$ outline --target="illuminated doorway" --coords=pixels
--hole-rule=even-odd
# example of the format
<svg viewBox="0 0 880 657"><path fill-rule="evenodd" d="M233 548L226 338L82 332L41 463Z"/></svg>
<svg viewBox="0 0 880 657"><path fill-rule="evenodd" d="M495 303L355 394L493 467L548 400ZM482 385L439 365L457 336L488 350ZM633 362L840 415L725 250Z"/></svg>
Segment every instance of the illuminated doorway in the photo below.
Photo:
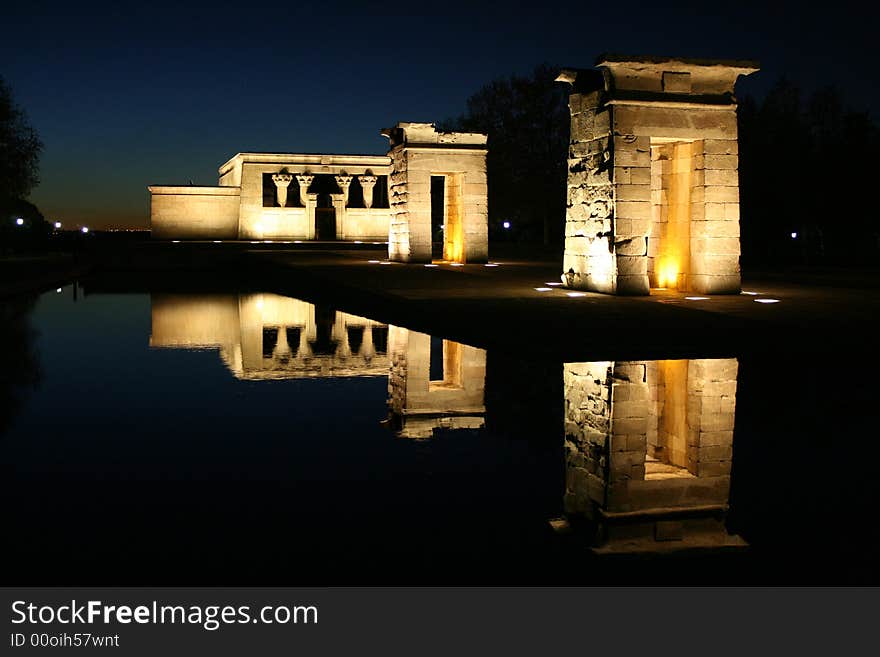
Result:
<svg viewBox="0 0 880 657"><path fill-rule="evenodd" d="M465 263L462 185L462 173L450 173L439 175L431 175L431 196L432 258L441 258L445 261L461 263Z"/></svg>
<svg viewBox="0 0 880 657"><path fill-rule="evenodd" d="M651 138L651 228L648 239L648 263L647 270L650 288L663 288L685 291L690 289L691 260L690 235L694 201L702 203L702 199L693 198L696 180L695 161L695 144L691 142Z"/></svg>

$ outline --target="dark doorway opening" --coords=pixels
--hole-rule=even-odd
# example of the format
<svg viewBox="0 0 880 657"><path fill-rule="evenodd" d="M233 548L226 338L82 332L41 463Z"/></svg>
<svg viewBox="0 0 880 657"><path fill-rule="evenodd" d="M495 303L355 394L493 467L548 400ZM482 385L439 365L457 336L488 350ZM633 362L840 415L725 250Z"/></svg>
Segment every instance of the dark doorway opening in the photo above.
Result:
<svg viewBox="0 0 880 657"><path fill-rule="evenodd" d="M336 227L335 208L331 207L327 208L317 207L315 211L316 213L315 239L321 241L332 241L336 239Z"/></svg>
<svg viewBox="0 0 880 657"><path fill-rule="evenodd" d="M430 186L431 204L431 227L432 259L443 259L444 236L446 203L445 202L445 185L446 181L445 176L431 176Z"/></svg>

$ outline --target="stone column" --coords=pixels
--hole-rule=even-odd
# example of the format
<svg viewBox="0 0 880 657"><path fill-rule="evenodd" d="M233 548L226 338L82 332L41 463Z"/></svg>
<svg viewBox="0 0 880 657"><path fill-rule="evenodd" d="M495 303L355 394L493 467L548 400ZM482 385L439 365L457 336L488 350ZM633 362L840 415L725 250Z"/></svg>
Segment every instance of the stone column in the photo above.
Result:
<svg viewBox="0 0 880 657"><path fill-rule="evenodd" d="M279 326L277 330L276 344L273 350L273 357L277 358L291 355L291 350L287 338L287 333L286 326Z"/></svg>
<svg viewBox="0 0 880 657"><path fill-rule="evenodd" d="M360 176L357 176L363 191L364 206L371 209L373 201L373 193L374 187L377 181L377 177L372 175L364 175Z"/></svg>
<svg viewBox="0 0 880 657"><path fill-rule="evenodd" d="M335 239L340 240L345 239L345 227L347 196L347 185L344 193L340 193L330 194L331 203L335 210Z"/></svg>
<svg viewBox="0 0 880 657"><path fill-rule="evenodd" d="M307 231L306 238L310 240L315 238L315 211L317 199L317 194L307 192L314 179L314 175L308 174L297 174L296 178L300 188L300 192L301 200L305 208Z"/></svg>
<svg viewBox="0 0 880 657"><path fill-rule="evenodd" d="M372 329L373 325L369 323L365 325L361 349L360 352L363 357L368 361L376 354L373 340Z"/></svg>
<svg viewBox="0 0 880 657"><path fill-rule="evenodd" d="M337 184L340 188L342 193L345 205L347 206L349 202L349 190L350 186L353 176L349 175L336 175L335 180Z"/></svg>
<svg viewBox="0 0 880 657"><path fill-rule="evenodd" d="M277 203L279 207L286 207L288 188L293 178L292 174L286 173L278 173L272 175L272 180L276 186L277 196Z"/></svg>

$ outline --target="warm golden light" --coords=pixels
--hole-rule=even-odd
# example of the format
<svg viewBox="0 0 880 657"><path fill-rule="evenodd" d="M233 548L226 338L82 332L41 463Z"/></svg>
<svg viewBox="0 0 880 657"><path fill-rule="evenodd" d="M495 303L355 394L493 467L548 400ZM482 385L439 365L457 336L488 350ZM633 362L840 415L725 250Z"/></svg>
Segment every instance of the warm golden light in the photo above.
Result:
<svg viewBox="0 0 880 657"><path fill-rule="evenodd" d="M657 277L658 287L667 288L677 288L677 285L679 270L678 264L675 262L668 259L660 264Z"/></svg>

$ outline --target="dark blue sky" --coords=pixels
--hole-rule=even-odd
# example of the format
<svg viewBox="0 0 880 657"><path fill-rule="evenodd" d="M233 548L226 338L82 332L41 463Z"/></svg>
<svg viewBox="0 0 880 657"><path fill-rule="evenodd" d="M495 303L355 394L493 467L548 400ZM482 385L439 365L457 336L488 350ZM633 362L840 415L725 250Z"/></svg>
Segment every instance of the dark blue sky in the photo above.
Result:
<svg viewBox="0 0 880 657"><path fill-rule="evenodd" d="M644 7L622 2L443 3L391 2L344 2L134 3L32 3L3 11L0 70L46 144L41 171L42 182L30 197L50 219L72 224L139 226L148 225L148 183L217 184L217 167L238 151L383 153L387 142L377 131L398 121L435 121L463 112L467 97L492 78L527 72L541 62L570 66L589 66L602 51L761 60L764 71L742 82L738 93L760 93L784 73L808 90L835 82L856 109L878 108L875 55L867 49L877 40L877 16L835 2L817 11L805 3L750 5L730 1Z"/></svg>

